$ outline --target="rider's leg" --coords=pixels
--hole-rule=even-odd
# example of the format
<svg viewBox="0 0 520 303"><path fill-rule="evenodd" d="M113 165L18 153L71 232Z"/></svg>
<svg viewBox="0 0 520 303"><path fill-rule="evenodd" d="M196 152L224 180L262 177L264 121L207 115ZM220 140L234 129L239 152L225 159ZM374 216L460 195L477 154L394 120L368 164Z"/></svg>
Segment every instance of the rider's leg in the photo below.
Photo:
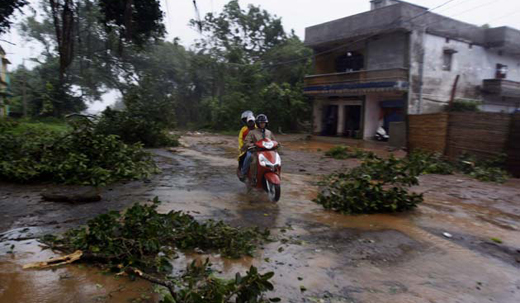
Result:
<svg viewBox="0 0 520 303"><path fill-rule="evenodd" d="M242 176L246 176L248 172L251 161L251 153L252 152L248 151L245 156L242 166L241 171Z"/></svg>

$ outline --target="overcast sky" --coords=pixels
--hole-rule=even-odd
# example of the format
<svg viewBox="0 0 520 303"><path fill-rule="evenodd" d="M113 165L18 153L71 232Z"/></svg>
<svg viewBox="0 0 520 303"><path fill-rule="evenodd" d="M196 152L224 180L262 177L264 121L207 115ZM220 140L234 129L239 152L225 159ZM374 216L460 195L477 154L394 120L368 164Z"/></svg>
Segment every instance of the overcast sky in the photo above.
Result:
<svg viewBox="0 0 520 303"><path fill-rule="evenodd" d="M240 4L245 8L250 4L259 5L271 13L282 18L283 24L287 31L294 29L297 35L303 39L305 26L306 27L370 10L370 0L258 0L254 1L240 0ZM478 25L489 24L493 26L501 26L506 25L520 29L520 1L516 0L454 0L433 12ZM188 46L199 37L199 33L188 26L189 20L196 17L192 0L161 0L163 10L165 14L165 23L168 33L168 40L178 36L184 45ZM40 48L32 43L25 43L14 28L10 33L2 35L0 39L7 40L17 45L11 45L0 40L0 45L8 52L8 57L13 64L12 69L24 60L39 55ZM219 13L228 0L197 0L197 5L202 16L209 12ZM450 0L410 0L409 2L430 8L436 7ZM37 7L38 0L31 0L33 9ZM17 16L18 20L24 16Z"/></svg>

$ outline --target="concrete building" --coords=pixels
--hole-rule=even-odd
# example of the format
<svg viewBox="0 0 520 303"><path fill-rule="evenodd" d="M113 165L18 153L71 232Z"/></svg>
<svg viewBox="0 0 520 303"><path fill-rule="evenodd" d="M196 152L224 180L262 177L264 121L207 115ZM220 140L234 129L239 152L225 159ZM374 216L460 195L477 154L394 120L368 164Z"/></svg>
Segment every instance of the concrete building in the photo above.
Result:
<svg viewBox="0 0 520 303"><path fill-rule="evenodd" d="M458 75L455 99L482 100L482 110L511 112L520 109L520 31L509 27L487 28L466 23L430 12L424 7L397 0L372 0L370 11L306 28L304 43L315 51L315 74L305 77L304 93L314 99L313 130L315 134L347 136L369 139L373 137L377 128L381 125L391 133L390 125L400 125L392 122L404 121L407 114L432 113L441 111L450 100L455 81ZM400 133L405 130L401 125Z"/></svg>
<svg viewBox="0 0 520 303"><path fill-rule="evenodd" d="M8 99L10 96L10 82L7 67L10 62L6 57L6 53L0 45L0 61L1 59L0 66L0 118L4 117L8 115Z"/></svg>

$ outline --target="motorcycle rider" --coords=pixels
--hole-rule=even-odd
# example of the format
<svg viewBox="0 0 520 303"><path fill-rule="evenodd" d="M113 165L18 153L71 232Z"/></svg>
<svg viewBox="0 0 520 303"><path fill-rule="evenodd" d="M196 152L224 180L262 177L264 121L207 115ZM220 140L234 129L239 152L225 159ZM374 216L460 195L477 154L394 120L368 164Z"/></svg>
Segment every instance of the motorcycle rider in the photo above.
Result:
<svg viewBox="0 0 520 303"><path fill-rule="evenodd" d="M263 139L268 139L275 140L274 136L271 131L267 129L268 121L268 117L264 114L259 114L256 118L256 124L257 128L250 130L245 139L242 149L243 152L246 152L241 171L241 181L246 176L250 166L252 165L251 169L252 183L255 184L256 182L256 157L253 157L255 143Z"/></svg>

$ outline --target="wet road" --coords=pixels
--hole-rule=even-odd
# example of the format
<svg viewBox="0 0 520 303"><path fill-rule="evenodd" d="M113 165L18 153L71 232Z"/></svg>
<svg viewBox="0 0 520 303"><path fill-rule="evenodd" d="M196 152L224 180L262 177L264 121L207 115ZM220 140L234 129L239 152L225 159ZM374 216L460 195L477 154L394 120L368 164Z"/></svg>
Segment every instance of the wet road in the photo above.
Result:
<svg viewBox="0 0 520 303"><path fill-rule="evenodd" d="M275 291L271 296L279 296L288 302L520 302L520 183L518 179L499 185L479 182L460 175L448 176L429 175L421 177L421 184L413 190L425 193L426 202L413 212L397 215L346 216L327 211L311 201L316 195L318 175L329 173L342 167L351 167L358 164L357 160L340 160L322 159L323 152L337 142L308 141L292 136L278 138L284 145L282 159L284 167L281 202L273 205L262 193L247 194L244 186L235 177L234 137L218 136L190 136L183 139L184 147L174 151L154 150L163 172L148 183L134 182L113 186L103 192L104 201L88 204L68 205L38 201L43 186L26 186L1 185L0 194L3 221L0 232L11 230L0 237L0 302L128 302L129 298L141 297L142 301L155 302L149 284L100 274L95 269L74 265L51 271L21 270L21 264L51 257L51 251L40 252L37 241L29 239L44 233L59 231L85 222L89 218L108 209L123 209L132 203L159 196L162 203L160 211L179 210L188 211L198 219L221 219L233 225L266 227L271 229L279 241L267 244L252 258L228 260L215 256L187 255L175 260L176 268L183 268L188 260L209 257L224 275L232 276L237 271L245 271L252 263L263 271L275 270ZM385 153L377 146L366 146L380 153ZM503 243L495 243L490 238L499 238ZM443 237L444 232L452 234L451 238Z"/></svg>

